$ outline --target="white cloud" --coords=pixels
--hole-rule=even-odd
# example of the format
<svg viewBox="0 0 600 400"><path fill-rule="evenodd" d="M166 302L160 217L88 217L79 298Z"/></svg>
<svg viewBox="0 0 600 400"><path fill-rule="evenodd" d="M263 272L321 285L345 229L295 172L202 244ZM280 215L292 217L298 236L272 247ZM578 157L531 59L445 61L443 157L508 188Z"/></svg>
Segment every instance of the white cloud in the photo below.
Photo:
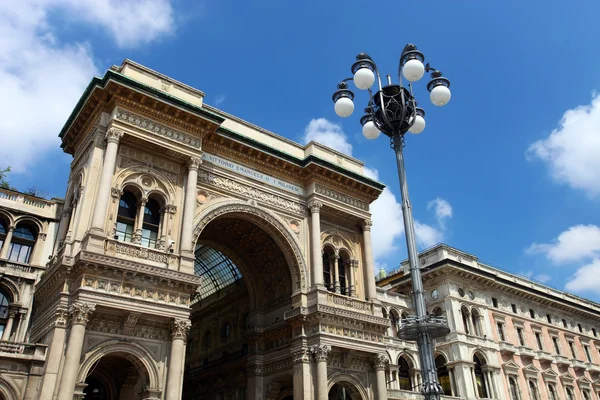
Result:
<svg viewBox="0 0 600 400"><path fill-rule="evenodd" d="M530 254L544 254L548 259L557 264L577 261L596 257L600 257L600 227L593 225L576 225L559 234L557 238L552 243L542 244L534 243L525 251Z"/></svg>
<svg viewBox="0 0 600 400"><path fill-rule="evenodd" d="M551 276L547 274L534 274L534 272L530 270L528 271L522 272L518 274L530 279L537 281L541 283L546 283L552 279L552 276Z"/></svg>
<svg viewBox="0 0 600 400"><path fill-rule="evenodd" d="M217 107L224 103L227 97L225 96L227 95L218 95L215 100L215 104Z"/></svg>
<svg viewBox="0 0 600 400"><path fill-rule="evenodd" d="M592 262L579 268L573 276L568 281L565 286L565 289L571 291L581 293L586 292L598 295L600 284L600 258L592 259Z"/></svg>
<svg viewBox="0 0 600 400"><path fill-rule="evenodd" d="M590 104L572 109L565 112L558 126L547 138L531 144L526 155L531 158L539 158L547 164L554 179L558 182L565 183L574 188L580 189L592 196L600 195L600 138L600 95L595 93Z"/></svg>
<svg viewBox="0 0 600 400"><path fill-rule="evenodd" d="M350 155L352 154L352 145L348 142L348 138L343 131L341 126L330 121L324 118L320 118L311 120L305 130L303 138L303 142L306 143L313 141L320 143L333 149L345 154Z"/></svg>
<svg viewBox="0 0 600 400"><path fill-rule="evenodd" d="M67 25L70 20L84 21L100 26L109 32L120 47L146 43L171 30L173 15L169 2L164 0L22 0L20 1L0 1L0 81L2 85L0 104L4 117L0 119L0 131L3 135L0 150L1 167L9 165L17 172L22 171L43 152L52 148L58 148L59 141L57 135L91 78L99 73L90 45L85 42L61 42L56 36L56 27L52 25L49 14L59 12L58 18L64 18Z"/></svg>
<svg viewBox="0 0 600 400"><path fill-rule="evenodd" d="M449 202L445 200L440 198L435 199L430 201L427 207L429 209L434 209L435 215L437 219L439 224L444 227L445 220L452 217L452 207Z"/></svg>

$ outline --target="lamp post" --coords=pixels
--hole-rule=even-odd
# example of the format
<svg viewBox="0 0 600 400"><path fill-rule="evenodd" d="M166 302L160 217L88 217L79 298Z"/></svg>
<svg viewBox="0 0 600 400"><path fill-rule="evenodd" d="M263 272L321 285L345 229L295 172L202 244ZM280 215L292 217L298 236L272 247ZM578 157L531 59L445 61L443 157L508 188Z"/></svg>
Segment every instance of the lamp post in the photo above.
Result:
<svg viewBox="0 0 600 400"><path fill-rule="evenodd" d="M391 139L391 147L395 150L401 192L403 217L416 315L403 320L398 335L401 339L416 341L419 351L423 380L421 391L426 400L438 400L443 393L442 388L438 382L437 372L433 355L433 338L446 336L450 332L445 318L427 314L421 272L418 265L418 258L411 204L409 199L403 153L406 133L420 134L425 128L424 110L418 107L413 95L412 84L422 78L425 72L431 73L431 80L427 85L431 100L435 106L444 106L451 99L450 81L442 76L441 72L424 63L424 55L412 44L407 44L403 50L399 62L398 74L399 84L392 83L391 77L387 74L387 86L382 86L381 76L375 63L366 53L359 54L351 68L354 77L342 80L333 96L336 114L341 117L349 117L354 109L354 93L348 89L348 81L352 80L357 88L369 91L369 99L364 115L360 120L364 137L375 140L382 132ZM371 89L377 79L378 91L373 93ZM402 85L403 76L408 82L408 89Z"/></svg>

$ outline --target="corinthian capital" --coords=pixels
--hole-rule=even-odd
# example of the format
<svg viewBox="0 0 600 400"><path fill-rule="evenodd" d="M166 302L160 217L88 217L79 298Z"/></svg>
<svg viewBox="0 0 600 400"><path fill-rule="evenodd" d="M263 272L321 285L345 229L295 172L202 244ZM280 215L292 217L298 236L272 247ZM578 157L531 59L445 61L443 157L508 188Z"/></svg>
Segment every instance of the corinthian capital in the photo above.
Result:
<svg viewBox="0 0 600 400"><path fill-rule="evenodd" d="M187 164L189 169L192 170L198 170L199 167L202 162L202 159L199 157L190 157Z"/></svg>
<svg viewBox="0 0 600 400"><path fill-rule="evenodd" d="M78 324L87 325L90 319L91 315L95 309L95 305L88 303L78 302L71 305L69 312L72 318L72 324Z"/></svg>
<svg viewBox="0 0 600 400"><path fill-rule="evenodd" d="M171 329L171 336L172 340L177 339L181 339L186 340L189 331L191 326L191 322L187 319L176 319L172 322Z"/></svg>
<svg viewBox="0 0 600 400"><path fill-rule="evenodd" d="M310 209L311 213L319 213L321 208L323 207L323 203L319 201L315 200L312 200L308 202L308 208Z"/></svg>
<svg viewBox="0 0 600 400"><path fill-rule="evenodd" d="M120 140L124 135L124 131L114 128L109 128L106 134L106 137L107 143L118 143Z"/></svg>
<svg viewBox="0 0 600 400"><path fill-rule="evenodd" d="M372 220L368 219L366 219L361 222L361 225L364 231L371 231L372 224Z"/></svg>
<svg viewBox="0 0 600 400"><path fill-rule="evenodd" d="M383 354L378 354L373 357L373 364L376 370L379 369L385 369L386 366L389 362L387 355Z"/></svg>
<svg viewBox="0 0 600 400"><path fill-rule="evenodd" d="M317 362L322 361L327 361L327 359L331 351L331 346L327 345L320 344L312 347L311 350Z"/></svg>
<svg viewBox="0 0 600 400"><path fill-rule="evenodd" d="M292 359L294 364L303 363L308 363L310 360L310 350L306 348L302 348L292 352Z"/></svg>

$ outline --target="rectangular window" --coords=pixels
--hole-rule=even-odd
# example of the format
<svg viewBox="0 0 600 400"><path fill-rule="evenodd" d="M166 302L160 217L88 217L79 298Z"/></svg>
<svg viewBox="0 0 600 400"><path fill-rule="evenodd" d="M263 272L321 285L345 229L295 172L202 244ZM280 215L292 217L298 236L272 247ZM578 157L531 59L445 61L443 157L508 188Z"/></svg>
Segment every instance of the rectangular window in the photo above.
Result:
<svg viewBox="0 0 600 400"><path fill-rule="evenodd" d="M582 325L578 323L577 325L578 327L579 332L582 333L583 333Z"/></svg>
<svg viewBox="0 0 600 400"><path fill-rule="evenodd" d="M572 358L576 359L576 355L574 346L574 342L572 341L568 341L568 343Z"/></svg>
<svg viewBox="0 0 600 400"><path fill-rule="evenodd" d="M590 347L587 345L583 345L586 356L588 362L592 362L591 354L590 351Z"/></svg>
<svg viewBox="0 0 600 400"><path fill-rule="evenodd" d="M492 298L492 303L494 308L498 308L498 302L497 298Z"/></svg>
<svg viewBox="0 0 600 400"><path fill-rule="evenodd" d="M535 319L535 311L533 309L529 309L529 313L531 318L534 319Z"/></svg>
<svg viewBox="0 0 600 400"><path fill-rule="evenodd" d="M133 224L126 223L124 222L118 221L116 225L116 235L117 240L126 242L130 242L132 241L133 231Z"/></svg>
<svg viewBox="0 0 600 400"><path fill-rule="evenodd" d="M154 248L156 248L157 239L158 233L157 235L157 231L145 228L143 229L142 230L142 234L141 245L145 247Z"/></svg>
<svg viewBox="0 0 600 400"><path fill-rule="evenodd" d="M594 337L597 337L597 332L595 328L592 328L592 332Z"/></svg>
<svg viewBox="0 0 600 400"><path fill-rule="evenodd" d="M568 326L566 319L562 319L562 323L564 328L567 328Z"/></svg>
<svg viewBox="0 0 600 400"><path fill-rule="evenodd" d="M516 314L517 312L517 308L515 304L511 304L512 312Z"/></svg>
<svg viewBox="0 0 600 400"><path fill-rule="evenodd" d="M553 346L554 344L554 349L556 354L559 355L561 354L560 349L559 343L558 341L558 337L554 336L553 338L552 336Z"/></svg>
<svg viewBox="0 0 600 400"><path fill-rule="evenodd" d="M525 342L523 333L523 329L519 327L517 327L517 334L520 346L525 346Z"/></svg>
<svg viewBox="0 0 600 400"><path fill-rule="evenodd" d="M538 350L543 350L543 347L542 336L540 332L535 332L536 342L537 342Z"/></svg>
<svg viewBox="0 0 600 400"><path fill-rule="evenodd" d="M550 325L552 323L552 319L550 314L546 314L547 321Z"/></svg>
<svg viewBox="0 0 600 400"><path fill-rule="evenodd" d="M32 247L27 245L16 243L11 243L9 251L9 258L8 256L9 261L13 261L23 263L28 263L29 261L31 251Z"/></svg>
<svg viewBox="0 0 600 400"><path fill-rule="evenodd" d="M500 341L505 341L504 325L500 322L498 322L497 325L498 333Z"/></svg>

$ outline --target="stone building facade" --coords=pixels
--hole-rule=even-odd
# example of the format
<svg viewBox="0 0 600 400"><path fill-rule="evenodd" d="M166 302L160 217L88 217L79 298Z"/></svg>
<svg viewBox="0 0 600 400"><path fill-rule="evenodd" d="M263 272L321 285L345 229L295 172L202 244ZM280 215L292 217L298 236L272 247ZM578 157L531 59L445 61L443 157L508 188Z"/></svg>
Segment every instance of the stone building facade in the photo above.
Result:
<svg viewBox="0 0 600 400"><path fill-rule="evenodd" d="M0 400L115 400L368 399L373 400L418 398L419 364L415 346L394 337L402 318L411 314L410 283L402 270L375 284L369 207L384 187L364 176L362 162L315 143L299 145L203 103L204 93L128 60L91 81L60 134L64 151L73 156L65 200L44 200L9 191L0 191L0 328ZM600 315L598 306L477 263L477 258L442 245L422 254L430 312L447 315L452 332L436 345L438 372L448 398L545 399L553 386L557 399L565 398L568 389L576 399L598 398L599 358L595 335ZM552 353L553 337L560 341L561 355ZM536 331L542 335L543 348L535 350ZM501 322L505 330L501 338L495 330ZM530 382L536 383L535 397L530 397ZM550 325L540 316L551 312ZM538 319L526 318L530 307Z"/></svg>

